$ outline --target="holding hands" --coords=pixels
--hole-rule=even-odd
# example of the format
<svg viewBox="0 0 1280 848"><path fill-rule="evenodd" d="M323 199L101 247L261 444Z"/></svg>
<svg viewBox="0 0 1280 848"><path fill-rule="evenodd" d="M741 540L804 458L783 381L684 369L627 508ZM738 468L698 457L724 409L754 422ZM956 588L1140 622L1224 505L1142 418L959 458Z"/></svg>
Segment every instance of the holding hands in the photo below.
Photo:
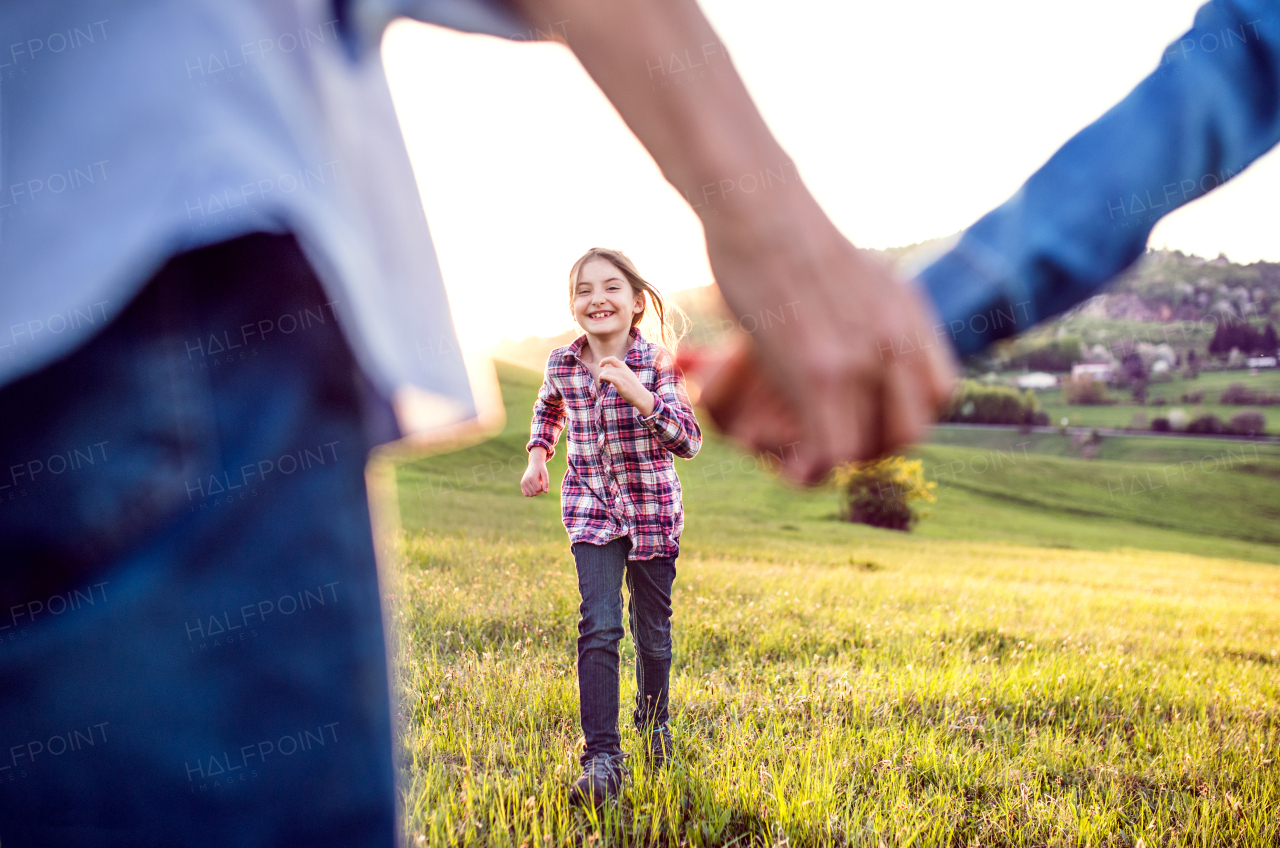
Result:
<svg viewBox="0 0 1280 848"><path fill-rule="evenodd" d="M706 224L710 260L726 301L738 316L786 312L788 321L760 321L749 342L698 356L680 355L680 364L702 388L701 401L721 430L754 449L780 452L783 446L795 446L782 474L796 482L816 484L839 462L869 459L918 440L950 395L955 369L949 342L935 335L931 307L923 295L874 258L847 242L806 194L798 191L782 221L729 220L727 215Z"/></svg>

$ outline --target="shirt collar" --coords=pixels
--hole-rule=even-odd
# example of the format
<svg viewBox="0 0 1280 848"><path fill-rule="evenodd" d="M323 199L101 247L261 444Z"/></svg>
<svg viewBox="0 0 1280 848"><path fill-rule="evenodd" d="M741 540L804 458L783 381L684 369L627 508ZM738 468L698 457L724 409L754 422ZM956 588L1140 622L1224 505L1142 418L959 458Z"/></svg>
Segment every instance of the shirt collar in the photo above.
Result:
<svg viewBox="0 0 1280 848"><path fill-rule="evenodd" d="M629 332L631 343L623 360L629 365L642 365L650 344L642 335L637 327L633 326ZM588 337L584 333L568 346L562 358L566 360L580 359L581 350L586 343Z"/></svg>

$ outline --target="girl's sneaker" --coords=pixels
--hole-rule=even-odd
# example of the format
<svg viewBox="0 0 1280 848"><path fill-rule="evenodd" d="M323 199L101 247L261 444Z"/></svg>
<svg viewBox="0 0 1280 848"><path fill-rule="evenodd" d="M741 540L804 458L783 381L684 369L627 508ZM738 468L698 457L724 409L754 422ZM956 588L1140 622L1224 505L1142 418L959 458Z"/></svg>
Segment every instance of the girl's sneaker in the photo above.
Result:
<svg viewBox="0 0 1280 848"><path fill-rule="evenodd" d="M663 768L674 756L674 742L670 730L664 725L649 732L645 749L647 767L650 772L656 772Z"/></svg>
<svg viewBox="0 0 1280 848"><path fill-rule="evenodd" d="M628 770L623 764L626 754L620 753L615 755L601 754L592 757L584 766L583 773L570 788L569 798L570 804L596 806L617 795Z"/></svg>

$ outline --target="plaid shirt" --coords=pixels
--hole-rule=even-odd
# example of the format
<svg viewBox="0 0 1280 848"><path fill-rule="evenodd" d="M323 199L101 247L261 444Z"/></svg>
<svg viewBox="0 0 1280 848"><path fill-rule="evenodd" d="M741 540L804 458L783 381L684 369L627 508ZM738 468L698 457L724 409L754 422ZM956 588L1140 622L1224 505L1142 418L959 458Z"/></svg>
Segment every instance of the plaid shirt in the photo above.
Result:
<svg viewBox="0 0 1280 848"><path fill-rule="evenodd" d="M604 544L623 535L631 538L630 560L676 555L683 526L682 492L671 455L692 458L700 448L702 437L680 375L667 351L645 340L634 327L625 362L655 398L654 411L646 417L620 397L610 383L596 384L579 355L587 336L551 352L534 410L528 450L540 445L550 458L560 434L568 422L568 467L561 490L563 520L572 542Z"/></svg>

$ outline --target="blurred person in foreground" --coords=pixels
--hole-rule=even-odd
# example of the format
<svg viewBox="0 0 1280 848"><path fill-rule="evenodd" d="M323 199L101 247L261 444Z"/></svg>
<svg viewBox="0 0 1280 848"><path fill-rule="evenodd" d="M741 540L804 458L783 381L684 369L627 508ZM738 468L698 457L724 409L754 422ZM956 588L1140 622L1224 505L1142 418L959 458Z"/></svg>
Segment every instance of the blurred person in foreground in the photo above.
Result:
<svg viewBox="0 0 1280 848"><path fill-rule="evenodd" d="M1191 30L1167 47L1156 69L1116 106L1064 144L1005 204L985 215L965 232L957 244L920 273L918 280L932 301L940 322L924 335L895 336L881 348L887 362L904 363L944 345L963 355L980 351L993 342L1022 331L1090 297L1143 254L1149 234L1159 218L1226 182L1280 141L1280 4L1271 0L1217 0L1200 7ZM703 388L700 401L718 427L759 449L787 443L804 433L804 423L795 415L796 393L777 378L768 353L757 356L745 345L728 352L681 359Z"/></svg>
<svg viewBox="0 0 1280 848"><path fill-rule="evenodd" d="M0 5L4 44L0 106L0 839L2 845L391 845L397 840L393 723L365 461L375 446L406 437L427 443L475 436L493 419L461 358L422 208L382 71L378 45L387 22L401 13L468 31L516 36L531 26L557 29L678 189L716 205L706 224L707 249L726 298L741 315L790 306L799 319L760 335L758 351L788 387L806 440L795 472L812 477L842 458L871 455L916 437L949 390L946 351L895 364L884 345L930 328L927 300L852 248L795 178L755 195L720 188L728 181L787 163L693 0L416 0L157 0L147 3L71 0ZM720 72L694 84L657 88L644 69L676 52L720 63Z"/></svg>

